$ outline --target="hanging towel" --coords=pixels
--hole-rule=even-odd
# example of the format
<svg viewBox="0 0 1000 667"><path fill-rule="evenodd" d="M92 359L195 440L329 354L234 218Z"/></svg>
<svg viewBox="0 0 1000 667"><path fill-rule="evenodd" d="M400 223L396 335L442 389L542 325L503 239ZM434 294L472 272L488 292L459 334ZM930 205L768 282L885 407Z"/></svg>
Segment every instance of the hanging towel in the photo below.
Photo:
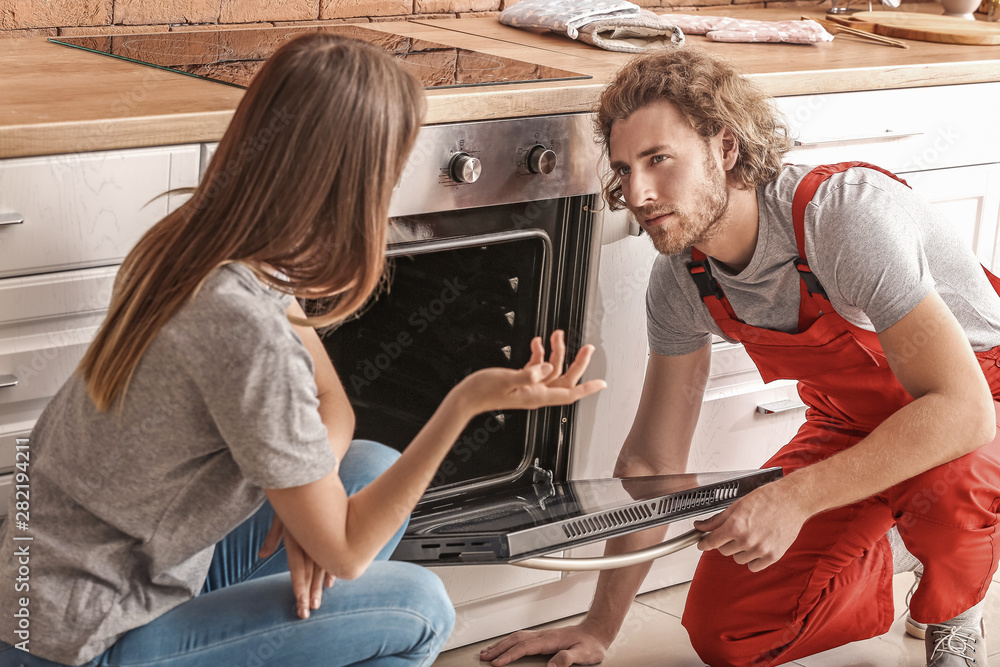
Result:
<svg viewBox="0 0 1000 667"><path fill-rule="evenodd" d="M573 39L578 39L578 29L589 22L601 19L606 20L640 14L640 7L631 2L620 0L522 0L501 12L499 19L503 24L525 28L544 28L565 34Z"/></svg>
<svg viewBox="0 0 1000 667"><path fill-rule="evenodd" d="M602 18L587 23L579 28L579 40L607 50L628 53L637 53L652 50L682 46L684 42L684 33L676 25L646 9L642 9L638 15L613 18Z"/></svg>

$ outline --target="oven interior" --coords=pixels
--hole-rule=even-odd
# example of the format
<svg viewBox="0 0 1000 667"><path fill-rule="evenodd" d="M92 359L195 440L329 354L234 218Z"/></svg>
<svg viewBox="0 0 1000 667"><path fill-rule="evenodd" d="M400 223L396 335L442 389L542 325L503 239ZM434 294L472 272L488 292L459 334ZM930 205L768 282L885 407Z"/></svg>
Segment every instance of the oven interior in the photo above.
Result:
<svg viewBox="0 0 1000 667"><path fill-rule="evenodd" d="M410 216L394 220L387 272L388 285L363 308L359 316L322 335L324 344L337 369L356 414L356 438L376 440L402 452L449 392L464 376L487 367L521 368L529 359L531 338L540 334L544 341L555 327L567 331L568 354L575 355L582 321L592 218L589 196ZM433 498L514 481L534 482L537 476L564 475L565 459L561 444L569 441L572 407L557 407L535 411L509 410L479 415L470 422L441 465L426 497Z"/></svg>

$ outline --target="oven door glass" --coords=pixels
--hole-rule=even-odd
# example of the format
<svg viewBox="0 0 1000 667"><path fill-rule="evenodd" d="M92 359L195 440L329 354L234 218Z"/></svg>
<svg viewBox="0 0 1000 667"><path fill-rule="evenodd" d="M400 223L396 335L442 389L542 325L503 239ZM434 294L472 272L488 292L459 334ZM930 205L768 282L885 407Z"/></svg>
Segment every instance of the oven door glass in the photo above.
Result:
<svg viewBox="0 0 1000 667"><path fill-rule="evenodd" d="M552 251L548 236L536 231L520 231L433 243L397 252L390 260L390 286L362 312L362 316L323 336L325 347L340 375L356 415L356 437L373 440L402 451L432 415L450 389L470 373L486 367L521 368L529 359L531 338L539 334L545 305ZM468 425L443 463L430 488L438 490L488 483L523 471L530 463L535 443L532 412L520 410L481 414Z"/></svg>

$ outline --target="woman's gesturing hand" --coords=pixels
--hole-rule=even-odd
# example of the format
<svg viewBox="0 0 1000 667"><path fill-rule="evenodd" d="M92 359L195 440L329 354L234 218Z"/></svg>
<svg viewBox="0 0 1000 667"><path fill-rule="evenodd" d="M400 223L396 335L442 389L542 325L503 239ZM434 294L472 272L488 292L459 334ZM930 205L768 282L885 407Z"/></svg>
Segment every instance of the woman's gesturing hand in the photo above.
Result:
<svg viewBox="0 0 1000 667"><path fill-rule="evenodd" d="M266 558L275 552L283 538L289 567L298 616L306 620L310 614L310 609L318 609L321 603L323 588L333 587L335 578L323 570L308 556L288 530L285 529L280 519L275 515L268 533L258 553L258 558Z"/></svg>
<svg viewBox="0 0 1000 667"><path fill-rule="evenodd" d="M544 347L539 336L531 340L531 356L527 364L520 370L489 368L478 371L465 378L456 388L459 397L477 413L495 410L514 409L531 409L553 405L567 405L605 388L607 384L602 380L592 380L581 384L577 384L588 366L595 348L589 344L583 347L564 374L562 369L566 354L565 333L558 329L550 337L552 351L547 363L544 358Z"/></svg>

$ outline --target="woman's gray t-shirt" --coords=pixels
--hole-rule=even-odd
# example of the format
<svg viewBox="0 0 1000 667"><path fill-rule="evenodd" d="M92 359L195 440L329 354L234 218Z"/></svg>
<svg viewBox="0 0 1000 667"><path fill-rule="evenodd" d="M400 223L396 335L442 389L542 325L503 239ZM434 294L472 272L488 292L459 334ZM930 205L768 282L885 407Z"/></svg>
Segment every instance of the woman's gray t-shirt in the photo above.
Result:
<svg viewBox="0 0 1000 667"><path fill-rule="evenodd" d="M971 249L941 212L904 185L874 169L856 167L832 176L821 185L805 212L806 260L826 291L834 309L852 325L880 333L900 320L935 288L964 328L974 350L983 351L1000 345L1000 301ZM787 332L798 331L799 277L793 263L798 254L790 212L796 187L812 166L792 165L784 168L777 179L757 189L759 228L757 246L748 266L736 275L710 258L713 273L740 320L757 327ZM690 250L674 256L659 255L654 262L646 297L648 335L651 352L672 357L692 352L710 342L712 333L724 337L702 301L686 267L692 256Z"/></svg>
<svg viewBox="0 0 1000 667"><path fill-rule="evenodd" d="M97 413L78 374L72 377L48 405L32 433L30 447L30 531L19 533L9 519L0 534L5 556L0 561L0 639L17 645L14 614L22 596L30 600L30 652L53 661L80 665L106 650L126 631L144 625L200 592L217 542L264 504L264 488L286 488L317 481L338 467L319 413L312 359L285 315L292 298L265 287L245 265L229 264L212 273L195 296L159 331L138 365L121 408ZM25 544L30 548L30 590L13 594L17 563L6 557ZM13 541L15 534L32 536L32 541Z"/></svg>

